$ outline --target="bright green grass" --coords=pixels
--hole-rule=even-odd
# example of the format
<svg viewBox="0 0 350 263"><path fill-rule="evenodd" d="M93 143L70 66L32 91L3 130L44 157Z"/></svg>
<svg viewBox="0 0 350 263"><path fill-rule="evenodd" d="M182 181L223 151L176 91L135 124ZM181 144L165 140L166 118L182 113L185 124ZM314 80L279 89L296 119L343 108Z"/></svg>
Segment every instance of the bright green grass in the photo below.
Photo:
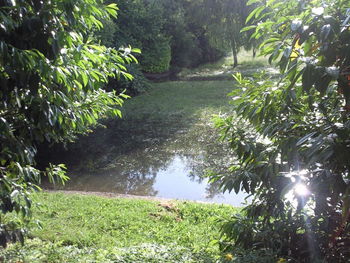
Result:
<svg viewBox="0 0 350 263"><path fill-rule="evenodd" d="M220 257L219 249L215 242L219 237L219 226L218 219L228 216L238 210L228 205L202 204L189 202L165 201L154 201L118 198L107 198L94 196L62 194L58 193L40 193L33 196L35 202L39 202L41 206L35 206L33 210L34 216L41 221L42 229L35 226L31 227L30 237L25 246L13 245L5 251L0 251L0 261L9 262L216 262Z"/></svg>
<svg viewBox="0 0 350 263"><path fill-rule="evenodd" d="M175 116L179 115L185 118L197 118L206 115L217 113L221 111L226 111L230 110L229 99L226 95L234 89L234 82L232 78L232 81L177 81L157 83L153 83L151 89L146 93L131 99L126 102L122 110L125 118L140 119L146 116L148 118L154 119Z"/></svg>
<svg viewBox="0 0 350 263"><path fill-rule="evenodd" d="M239 65L238 67L243 70L245 67L245 66L249 65L251 67L255 67L255 68L268 65L268 60L266 57L260 56L257 54L255 58L253 56L253 52L251 51L241 50L238 54L238 61ZM231 56L230 55L229 60L232 63L229 65L233 65L233 57Z"/></svg>
<svg viewBox="0 0 350 263"><path fill-rule="evenodd" d="M184 69L179 73L179 77L185 79L198 79L196 78L205 79L210 79L215 78L216 80L223 79L227 80L231 79L231 75L236 72L240 72L244 75L251 75L256 72L263 70L270 67L268 61L266 57L259 56L253 57L252 51L247 51L243 50L238 53L238 66L235 68L233 68L233 57L231 52L226 56L216 62L212 63L203 64L196 68L192 69Z"/></svg>

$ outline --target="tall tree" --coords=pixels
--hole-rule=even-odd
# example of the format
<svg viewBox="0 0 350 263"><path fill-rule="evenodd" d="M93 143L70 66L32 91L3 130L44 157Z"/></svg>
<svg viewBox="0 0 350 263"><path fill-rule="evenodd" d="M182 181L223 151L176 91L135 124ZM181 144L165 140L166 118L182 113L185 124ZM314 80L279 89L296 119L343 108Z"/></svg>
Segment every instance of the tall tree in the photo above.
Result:
<svg viewBox="0 0 350 263"><path fill-rule="evenodd" d="M203 22L206 26L208 34L213 42L224 47L230 47L233 57L234 62L233 66L236 67L238 64L238 60L237 55L241 47L246 46L250 41L247 32L241 33L241 31L245 26L246 20L252 8L246 5L247 0L239 0L235 1L227 0L204 0L202 4L203 8L197 10L200 10Z"/></svg>
<svg viewBox="0 0 350 263"><path fill-rule="evenodd" d="M67 179L64 175L64 166L50 166L44 171L39 171L35 166L36 145L41 142L63 142L74 139L76 134L87 132L89 126L96 124L98 119L107 116L120 116L119 108L122 104L124 96L111 92L107 93L102 88L111 76L121 75L132 78L125 70L124 64L135 60L129 48L120 51L98 45L90 33L102 27L101 21L116 15L116 5L104 6L100 0L75 0L27 1L19 0L17 1L0 1L0 79L1 85L0 100L0 206L2 214L14 211L25 221L16 220L4 221L4 217L0 215L0 245L5 245L9 239L22 240L24 231L15 222L26 223L30 215L30 192L36 189L42 175L47 175L52 182L56 176L63 181Z"/></svg>

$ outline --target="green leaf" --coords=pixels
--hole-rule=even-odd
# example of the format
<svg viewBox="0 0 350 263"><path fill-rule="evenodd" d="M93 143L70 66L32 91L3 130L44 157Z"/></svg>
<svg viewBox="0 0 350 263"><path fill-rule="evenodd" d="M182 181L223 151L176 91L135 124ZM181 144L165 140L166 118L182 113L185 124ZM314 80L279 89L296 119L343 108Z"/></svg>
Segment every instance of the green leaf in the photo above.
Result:
<svg viewBox="0 0 350 263"><path fill-rule="evenodd" d="M325 42L327 41L330 34L332 28L330 24L325 24L327 25L323 25L320 32L320 38L321 42Z"/></svg>
<svg viewBox="0 0 350 263"><path fill-rule="evenodd" d="M13 199L17 198L20 193L18 190L15 190L11 193L10 197L11 195L11 199Z"/></svg>
<svg viewBox="0 0 350 263"><path fill-rule="evenodd" d="M303 137L297 141L296 146L300 146L306 142L311 138L315 136L317 133L318 132L312 132L308 134Z"/></svg>
<svg viewBox="0 0 350 263"><path fill-rule="evenodd" d="M245 23L247 23L255 16L256 16L257 13L260 12L261 9L264 9L264 7L262 6L255 8L248 16L246 19Z"/></svg>
<svg viewBox="0 0 350 263"><path fill-rule="evenodd" d="M314 73L313 68L311 65L307 65L304 70L302 77L302 86L304 91L308 93L315 82L316 81Z"/></svg>
<svg viewBox="0 0 350 263"><path fill-rule="evenodd" d="M256 28L258 27L256 25L252 25L250 26L245 27L239 31L242 33Z"/></svg>
<svg viewBox="0 0 350 263"><path fill-rule="evenodd" d="M87 74L86 74L83 72L82 71L81 75L83 83L83 86L87 86L88 82L88 78Z"/></svg>
<svg viewBox="0 0 350 263"><path fill-rule="evenodd" d="M248 6L256 3L260 3L262 1L258 0L250 0L245 4Z"/></svg>

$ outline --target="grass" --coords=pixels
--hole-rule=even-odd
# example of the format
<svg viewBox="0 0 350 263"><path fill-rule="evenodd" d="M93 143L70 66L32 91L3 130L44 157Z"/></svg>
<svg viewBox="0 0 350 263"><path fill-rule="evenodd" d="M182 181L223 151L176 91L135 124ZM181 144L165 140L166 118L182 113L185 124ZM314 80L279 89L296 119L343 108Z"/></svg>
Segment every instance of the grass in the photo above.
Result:
<svg viewBox="0 0 350 263"><path fill-rule="evenodd" d="M137 119L146 117L154 119L167 117L176 115L180 115L185 118L197 118L204 114L217 113L220 111L228 111L230 107L228 103L229 99L227 95L234 87L234 80L230 81L177 81L158 83L154 83L151 89L146 93L127 101L122 111L126 119Z"/></svg>
<svg viewBox="0 0 350 263"><path fill-rule="evenodd" d="M257 68L261 67L269 65L268 64L268 60L266 57L260 56L257 54L255 58L253 56L253 52L251 51L241 50L238 54L238 60L239 66L238 64L239 69L244 70L246 66L247 67L251 68L252 67ZM234 58L230 57L231 64L229 65L233 65L233 59Z"/></svg>
<svg viewBox="0 0 350 263"><path fill-rule="evenodd" d="M216 262L221 256L215 241L219 239L219 226L218 219L225 217L239 210L227 205L203 204L190 202L164 201L154 201L118 198L111 198L83 195L70 195L59 193L37 193L32 198L41 205L33 207L34 217L41 221L42 229L35 225L31 227L30 238L22 248L19 244L11 245L8 249L0 251L0 261L7 262Z"/></svg>
<svg viewBox="0 0 350 263"><path fill-rule="evenodd" d="M224 57L218 61L213 63L208 63L200 66L194 69L186 69L182 70L179 74L180 79L189 80L228 80L232 79L232 75L236 72L241 72L245 75L252 75L258 71L263 70L270 68L268 61L266 57L256 56L254 59L252 51L247 51L243 50L238 53L238 66L235 68L233 68L233 57L231 53L228 54L228 56Z"/></svg>

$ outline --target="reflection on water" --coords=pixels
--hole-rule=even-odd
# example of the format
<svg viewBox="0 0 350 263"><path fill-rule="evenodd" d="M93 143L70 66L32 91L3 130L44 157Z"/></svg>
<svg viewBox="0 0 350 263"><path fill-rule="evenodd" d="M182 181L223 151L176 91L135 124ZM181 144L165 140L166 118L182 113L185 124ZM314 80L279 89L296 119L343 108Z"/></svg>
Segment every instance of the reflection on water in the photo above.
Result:
<svg viewBox="0 0 350 263"><path fill-rule="evenodd" d="M158 196L162 197L206 201L221 203L229 203L239 207L244 200L245 194L235 195L226 193L222 194L217 187L208 184L208 180L194 176L192 172L186 164L186 160L181 159L179 156L175 156L171 163L166 170L161 171L158 174L154 187L158 192Z"/></svg>
<svg viewBox="0 0 350 263"><path fill-rule="evenodd" d="M81 139L78 144L70 145L69 150L64 156L61 161L68 163L69 173L71 179L64 188L67 190L96 191L180 199L222 203L228 203L239 207L244 200L245 194L222 194L218 186L214 184L208 184L208 180L205 176L209 169L220 172L229 164L231 155L225 145L217 141L217 134L210 124L187 122L186 125L182 122L177 123L173 120L166 122L143 120L121 120L109 125L107 129L99 129L92 135Z"/></svg>

